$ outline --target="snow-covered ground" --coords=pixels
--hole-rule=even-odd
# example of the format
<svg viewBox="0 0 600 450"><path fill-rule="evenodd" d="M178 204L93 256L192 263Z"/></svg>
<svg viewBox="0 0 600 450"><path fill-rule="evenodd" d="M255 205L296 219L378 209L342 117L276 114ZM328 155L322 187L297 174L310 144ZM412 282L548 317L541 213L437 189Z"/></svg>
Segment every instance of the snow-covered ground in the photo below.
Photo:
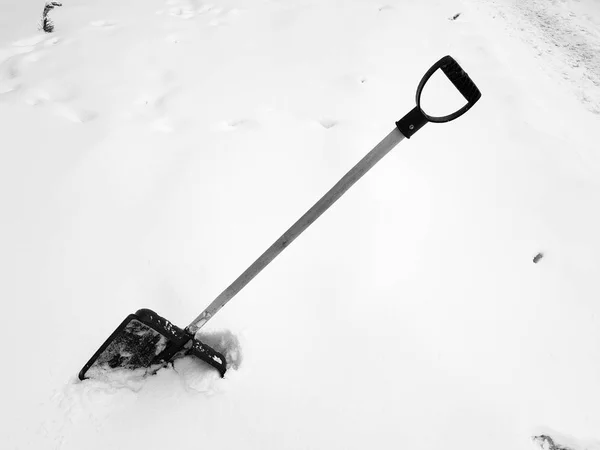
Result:
<svg viewBox="0 0 600 450"><path fill-rule="evenodd" d="M143 448L273 449L372 448L511 450L541 448L539 434L551 436L555 444L579 450L600 450L600 208L600 5L599 1L365 0L216 0L212 3L190 0L67 0L51 13L57 31L47 35L36 29L44 2L0 0L0 297L3 306L0 447L4 449L120 449ZM147 379L77 382L76 373L125 315L146 306L183 327L394 126L395 122L414 106L414 89L425 70L446 53L455 56L482 90L483 97L471 111L451 124L430 124L391 153L206 325L207 341L227 347L235 363L223 380L200 363L185 359Z"/></svg>

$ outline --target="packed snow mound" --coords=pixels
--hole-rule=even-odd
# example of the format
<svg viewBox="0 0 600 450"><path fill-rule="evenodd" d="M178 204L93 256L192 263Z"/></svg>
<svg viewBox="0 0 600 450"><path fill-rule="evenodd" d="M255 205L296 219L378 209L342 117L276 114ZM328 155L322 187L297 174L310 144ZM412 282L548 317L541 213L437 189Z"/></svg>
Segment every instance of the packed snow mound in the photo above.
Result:
<svg viewBox="0 0 600 450"><path fill-rule="evenodd" d="M239 369L243 359L241 344L239 337L229 330L206 331L202 330L196 334L196 338L224 355L227 361L227 370L235 370Z"/></svg>
<svg viewBox="0 0 600 450"><path fill-rule="evenodd" d="M160 373L164 376L169 371L175 372L181 378L180 382L189 388L201 392L213 392L220 379L219 373L211 366L192 356L184 356L176 359L165 366L156 365L145 368L116 368L110 369L96 365L89 369L83 382L76 382L76 384L82 383L86 385L93 385L95 389L111 392L115 389L125 388L137 392L144 386L146 379ZM203 331L197 333L196 338L223 354L227 362L227 368L226 377L231 377L233 372L239 369L243 359L240 339L228 329L218 331Z"/></svg>

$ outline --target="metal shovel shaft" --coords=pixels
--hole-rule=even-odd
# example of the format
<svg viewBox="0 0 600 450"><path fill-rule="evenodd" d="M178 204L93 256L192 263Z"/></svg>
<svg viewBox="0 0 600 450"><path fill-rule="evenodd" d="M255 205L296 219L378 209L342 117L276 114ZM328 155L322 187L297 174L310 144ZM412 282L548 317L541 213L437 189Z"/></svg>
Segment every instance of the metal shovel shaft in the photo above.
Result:
<svg viewBox="0 0 600 450"><path fill-rule="evenodd" d="M242 289L294 240L304 231L334 203L355 183L400 142L405 137L397 127L391 132L334 185L328 192L299 219L231 284L221 293L213 301L186 329L194 334Z"/></svg>

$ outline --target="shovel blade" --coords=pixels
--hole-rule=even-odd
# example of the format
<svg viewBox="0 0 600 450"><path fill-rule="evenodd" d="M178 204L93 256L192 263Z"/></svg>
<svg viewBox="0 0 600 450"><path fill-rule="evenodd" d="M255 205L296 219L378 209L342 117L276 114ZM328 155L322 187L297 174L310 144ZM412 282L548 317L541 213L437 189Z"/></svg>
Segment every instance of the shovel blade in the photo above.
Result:
<svg viewBox="0 0 600 450"><path fill-rule="evenodd" d="M174 325L151 310L141 309L134 314L130 314L116 329L86 364L79 373L79 379L93 378L98 375L112 370L123 369L131 370L144 369L151 374L176 357L187 355L194 355L217 369L223 377L226 370L226 361L223 355L200 341L194 338L184 330Z"/></svg>

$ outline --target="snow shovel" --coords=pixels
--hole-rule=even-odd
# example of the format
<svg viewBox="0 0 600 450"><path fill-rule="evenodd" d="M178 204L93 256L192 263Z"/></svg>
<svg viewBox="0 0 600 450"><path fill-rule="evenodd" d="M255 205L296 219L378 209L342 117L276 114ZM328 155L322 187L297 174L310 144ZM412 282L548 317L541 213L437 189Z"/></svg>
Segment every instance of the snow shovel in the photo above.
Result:
<svg viewBox="0 0 600 450"><path fill-rule="evenodd" d="M183 330L149 309L141 309L126 318L85 365L79 374L79 379L91 378L115 369L142 369L144 374L153 373L178 357L192 355L213 366L223 377L228 367L224 355L205 344L196 337L196 333L227 303L278 255L381 159L405 138L409 138L428 122L440 123L452 121L465 113L480 99L481 93L468 75L452 57L445 56L433 65L425 74L417 87L415 107L396 123L396 127L345 175L312 207L261 255L198 316ZM451 114L437 117L426 114L421 107L421 94L426 83L439 68L466 99L466 104Z"/></svg>

